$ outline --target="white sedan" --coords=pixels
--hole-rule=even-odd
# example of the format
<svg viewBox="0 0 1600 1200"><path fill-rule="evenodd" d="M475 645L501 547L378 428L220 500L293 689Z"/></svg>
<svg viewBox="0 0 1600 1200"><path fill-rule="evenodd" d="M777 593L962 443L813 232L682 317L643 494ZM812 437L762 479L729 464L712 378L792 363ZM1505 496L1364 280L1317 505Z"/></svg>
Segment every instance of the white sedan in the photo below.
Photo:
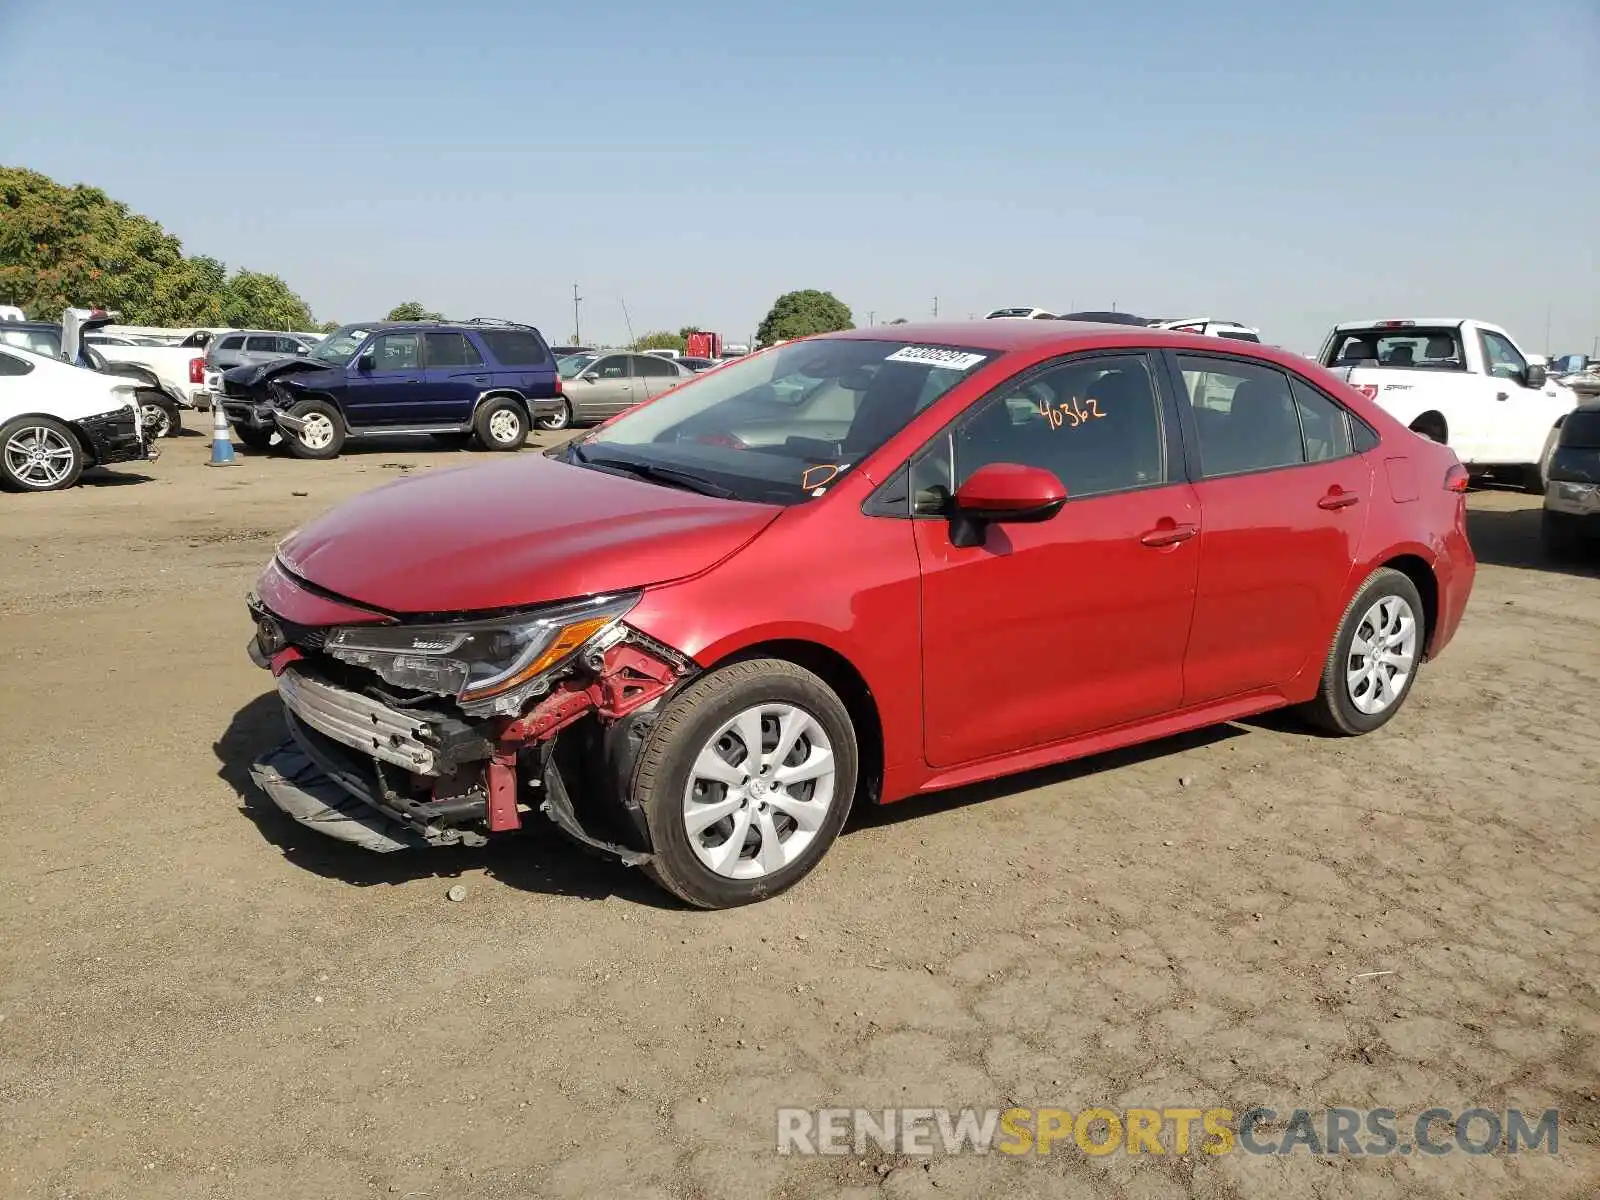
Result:
<svg viewBox="0 0 1600 1200"><path fill-rule="evenodd" d="M12 346L0 346L0 489L24 492L52 491L74 486L85 467L156 458L157 452L146 435L133 396L140 383L132 378L105 375Z"/></svg>

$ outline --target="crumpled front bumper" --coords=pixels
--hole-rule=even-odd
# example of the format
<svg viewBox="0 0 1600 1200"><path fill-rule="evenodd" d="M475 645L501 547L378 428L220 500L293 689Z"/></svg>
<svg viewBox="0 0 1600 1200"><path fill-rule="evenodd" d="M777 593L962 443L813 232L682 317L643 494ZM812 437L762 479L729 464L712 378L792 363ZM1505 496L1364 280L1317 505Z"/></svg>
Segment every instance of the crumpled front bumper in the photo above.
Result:
<svg viewBox="0 0 1600 1200"><path fill-rule="evenodd" d="M139 427L137 418L132 407L81 419L74 424L87 443L89 452L96 464L105 465L136 461L155 461L161 454L153 438Z"/></svg>

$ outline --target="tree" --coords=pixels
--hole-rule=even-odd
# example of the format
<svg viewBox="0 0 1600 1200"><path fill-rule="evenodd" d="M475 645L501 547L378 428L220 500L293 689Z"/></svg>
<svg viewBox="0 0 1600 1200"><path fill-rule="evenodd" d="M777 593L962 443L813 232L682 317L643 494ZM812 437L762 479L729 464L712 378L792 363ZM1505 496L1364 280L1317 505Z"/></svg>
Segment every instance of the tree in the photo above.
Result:
<svg viewBox="0 0 1600 1200"><path fill-rule="evenodd" d="M788 292L778 298L758 328L757 339L760 345L770 345L777 341L854 328L851 310L830 292L807 289Z"/></svg>
<svg viewBox="0 0 1600 1200"><path fill-rule="evenodd" d="M688 337L692 334L701 331L701 326L691 324L680 327L678 331L678 338L686 343Z"/></svg>
<svg viewBox="0 0 1600 1200"><path fill-rule="evenodd" d="M398 305L388 313L386 320L393 321L441 321L445 319L443 314L425 309L418 301L408 300Z"/></svg>
<svg viewBox="0 0 1600 1200"><path fill-rule="evenodd" d="M180 241L148 217L133 212L101 190L80 184L68 187L32 170L0 166L0 303L17 304L35 319L57 319L66 307L99 307L120 312L125 323L174 327L231 325L305 330L313 322L308 306L279 277L241 270L230 277L223 262L205 256L185 257Z"/></svg>
<svg viewBox="0 0 1600 1200"><path fill-rule="evenodd" d="M630 349L637 351L656 349L671 349L681 351L685 348L685 337L681 334L675 334L665 331L653 331L641 336L631 344Z"/></svg>
<svg viewBox="0 0 1600 1200"><path fill-rule="evenodd" d="M332 333L341 327L341 323L334 320L329 320L324 322L318 327L318 331L325 333Z"/></svg>

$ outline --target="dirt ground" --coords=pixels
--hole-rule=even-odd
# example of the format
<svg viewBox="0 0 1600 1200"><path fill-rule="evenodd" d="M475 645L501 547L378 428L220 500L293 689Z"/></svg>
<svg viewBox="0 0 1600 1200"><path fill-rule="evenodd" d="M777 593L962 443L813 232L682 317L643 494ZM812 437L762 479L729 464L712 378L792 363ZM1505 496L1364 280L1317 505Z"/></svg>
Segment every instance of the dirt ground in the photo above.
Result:
<svg viewBox="0 0 1600 1200"><path fill-rule="evenodd" d="M630 870L581 855L553 833L478 850L381 857L326 841L258 805L245 766L279 734L268 678L247 661L244 594L282 533L343 498L411 472L477 461L418 442L361 450L331 464L249 456L230 470L209 470L204 436L168 440L160 462L98 475L68 494L0 499L0 1194L15 1197L911 1197L924 1195L1206 1197L1593 1196L1600 1187L1600 761L1600 572L1546 565L1536 548L1537 498L1502 490L1471 497L1479 582L1460 634L1389 727L1366 740L1322 740L1277 717L857 817L815 876L781 899L725 914L683 911ZM1177 1106L1560 1108L1559 1153L1428 1158L1087 1157L1069 1144L1046 1158L779 1158L772 1147L778 1105Z"/></svg>

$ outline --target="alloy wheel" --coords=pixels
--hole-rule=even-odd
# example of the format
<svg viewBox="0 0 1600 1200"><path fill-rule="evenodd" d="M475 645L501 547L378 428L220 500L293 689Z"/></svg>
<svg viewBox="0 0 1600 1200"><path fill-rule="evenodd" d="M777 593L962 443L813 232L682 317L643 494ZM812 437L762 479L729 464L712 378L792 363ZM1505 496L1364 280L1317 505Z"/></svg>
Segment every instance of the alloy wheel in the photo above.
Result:
<svg viewBox="0 0 1600 1200"><path fill-rule="evenodd" d="M335 432L333 422L324 414L316 412L305 415L299 434L300 441L309 449L316 450L324 449L332 443Z"/></svg>
<svg viewBox="0 0 1600 1200"><path fill-rule="evenodd" d="M7 465L14 477L26 486L43 490L59 485L72 473L76 450L59 431L43 426L26 426L16 431L7 441L4 450Z"/></svg>
<svg viewBox="0 0 1600 1200"><path fill-rule="evenodd" d="M156 438L163 438L167 436L170 426L170 414L160 404L146 403L141 406L140 419L143 429L149 432L149 436Z"/></svg>
<svg viewBox="0 0 1600 1200"><path fill-rule="evenodd" d="M1362 713L1373 716L1383 713L1395 704L1404 691L1417 661L1417 620L1408 601L1401 596L1387 595L1377 600L1367 611L1357 625L1346 662L1346 685L1352 704Z"/></svg>
<svg viewBox="0 0 1600 1200"><path fill-rule="evenodd" d="M497 443L508 444L515 442L522 432L521 422L516 412L508 408L502 408L491 414L488 424L490 435Z"/></svg>
<svg viewBox="0 0 1600 1200"><path fill-rule="evenodd" d="M708 869L724 877L747 880L771 875L796 861L815 838L835 800L837 769L832 745L817 718L794 704L775 702L748 707L718 728L703 745L691 766L683 800L683 821L693 852Z"/></svg>

